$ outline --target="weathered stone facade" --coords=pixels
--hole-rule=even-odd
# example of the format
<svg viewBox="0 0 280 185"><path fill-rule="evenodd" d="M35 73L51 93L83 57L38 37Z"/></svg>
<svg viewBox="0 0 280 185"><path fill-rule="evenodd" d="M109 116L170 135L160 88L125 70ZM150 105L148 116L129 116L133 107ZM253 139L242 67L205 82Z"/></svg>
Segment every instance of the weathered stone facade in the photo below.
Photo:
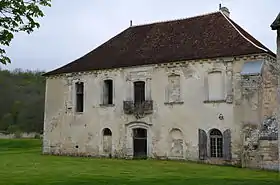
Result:
<svg viewBox="0 0 280 185"><path fill-rule="evenodd" d="M46 93L44 135L44 142L43 153L48 154L90 156L108 156L126 158L133 158L135 149L134 129L140 128L146 130L145 140L139 139L139 143L146 141L146 157L157 158L164 158L190 160L214 163L228 163L235 164L240 162L244 145L243 131L244 125L255 126L259 128L266 117L273 116L277 108L276 97L276 85L271 66L276 60L268 54L262 55L251 55L239 57L197 60L156 65L122 68L51 76L47 78L46 87ZM269 157L262 153L264 160L259 161L258 155L252 157L258 162L247 166L265 167L265 160L269 158L269 162L276 159L275 146L275 141L261 141L256 151L270 150ZM141 110L126 102L133 102L134 92L133 84L138 81L145 82L145 106ZM255 75L241 75L245 63L252 61L262 61L262 73ZM76 112L75 82L84 82L84 97L83 112ZM104 94L103 82L108 79L113 80L113 102L109 105L103 104ZM222 144L221 154L213 153L211 147L214 141L217 146L220 140ZM221 133L221 137L210 135L214 130Z"/></svg>
<svg viewBox="0 0 280 185"><path fill-rule="evenodd" d="M277 36L276 40L277 46L277 65L276 65L278 70L277 71L279 75L280 63L280 12L277 17L271 25L272 30L277 30ZM280 122L279 124L280 118L280 109L279 107L277 116L278 114L276 121L278 124L278 154L280 154ZM278 97L277 102L279 105L280 101L280 74L278 77L278 87L277 92L278 90ZM280 172L280 155L278 155L279 159L278 157L279 170Z"/></svg>
<svg viewBox="0 0 280 185"><path fill-rule="evenodd" d="M276 169L279 158L278 116L280 111L279 106L279 56L277 61L274 54L250 36L236 26L229 18L229 12L227 8L221 8L220 12L194 18L204 30L203 34L208 41L198 41L201 35L196 35L190 40L186 39L190 35L196 33L199 29L179 35L171 30L180 30L184 32L186 24L190 26L188 21L159 24L152 28L148 26L143 28L152 31L142 35L142 27L132 28L116 39L106 44L84 57L48 74L46 84L43 154L84 156L130 158L144 157L160 159L173 159L198 161L215 164L233 164L256 168ZM185 48L191 44L197 47L199 43L209 43L195 49L200 51L200 60L183 59L178 61L177 53L183 57L193 56L198 58L196 51L189 50L186 56ZM136 35L127 33L134 33L146 41L132 49L126 47L127 43L135 42ZM218 37L212 26L215 22L219 26L223 23L224 32ZM104 55L104 51L111 51L112 63ZM225 42L216 38L224 38L230 39L232 43L221 44ZM86 72L71 72L80 69L85 69L90 66ZM161 56L170 57L164 64ZM216 50L219 55L214 57L210 57ZM91 66L92 58L99 60ZM209 28L214 34L205 29L213 21ZM278 29L278 46L280 41ZM146 60L155 62L147 64ZM233 52L239 53L231 56ZM134 54L137 50L138 55Z"/></svg>

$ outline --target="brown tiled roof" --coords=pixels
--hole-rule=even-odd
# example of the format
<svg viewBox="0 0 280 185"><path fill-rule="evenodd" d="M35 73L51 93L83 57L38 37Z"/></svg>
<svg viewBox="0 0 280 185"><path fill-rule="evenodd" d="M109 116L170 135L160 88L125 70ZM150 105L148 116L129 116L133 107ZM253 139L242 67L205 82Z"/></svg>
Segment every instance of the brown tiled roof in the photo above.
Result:
<svg viewBox="0 0 280 185"><path fill-rule="evenodd" d="M272 52L234 22L226 17L220 12L216 12L210 14L184 19L130 27L109 40L84 56L64 66L45 74L45 76L63 73L78 72L102 69L106 69L141 65L165 63L175 61L235 56L263 53L268 53L274 56L276 55Z"/></svg>

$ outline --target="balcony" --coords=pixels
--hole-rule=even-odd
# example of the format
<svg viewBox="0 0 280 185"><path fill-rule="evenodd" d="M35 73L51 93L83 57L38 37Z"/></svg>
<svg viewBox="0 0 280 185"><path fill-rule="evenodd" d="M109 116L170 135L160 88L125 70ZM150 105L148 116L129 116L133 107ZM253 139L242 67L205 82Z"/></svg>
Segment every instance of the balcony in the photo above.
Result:
<svg viewBox="0 0 280 185"><path fill-rule="evenodd" d="M137 116L138 117L142 117L147 114L151 114L153 111L153 100L148 100L141 102L137 103L132 101L124 101L123 104L123 109L125 114L133 114Z"/></svg>

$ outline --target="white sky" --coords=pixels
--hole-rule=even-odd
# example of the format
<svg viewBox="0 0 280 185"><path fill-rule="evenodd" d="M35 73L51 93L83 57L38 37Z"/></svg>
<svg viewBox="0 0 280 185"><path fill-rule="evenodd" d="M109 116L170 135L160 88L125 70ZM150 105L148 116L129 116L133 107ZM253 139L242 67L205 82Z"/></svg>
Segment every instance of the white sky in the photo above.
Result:
<svg viewBox="0 0 280 185"><path fill-rule="evenodd" d="M274 52L276 52L276 32L271 30L270 25L276 17L280 10L280 0L182 0L174 0L170 1L164 0L106 0L52 0L52 8L44 8L45 17L40 20L41 27L37 30L29 35L25 33L15 34L15 37L7 51L8 55L12 59L12 63L5 66L0 65L1 68L6 68L11 69L18 68L36 70L36 69L48 71L70 62L84 55L120 32L127 28L132 20L134 25L189 17L207 13L217 11L220 3L231 11L230 17L251 34Z"/></svg>

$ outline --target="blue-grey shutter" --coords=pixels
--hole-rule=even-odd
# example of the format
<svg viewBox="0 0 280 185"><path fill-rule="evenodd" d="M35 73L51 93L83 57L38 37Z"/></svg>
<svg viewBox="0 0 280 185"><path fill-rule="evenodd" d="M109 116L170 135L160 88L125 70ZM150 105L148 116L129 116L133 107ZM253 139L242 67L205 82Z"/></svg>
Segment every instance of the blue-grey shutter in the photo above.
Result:
<svg viewBox="0 0 280 185"><path fill-rule="evenodd" d="M232 159L231 144L231 133L230 129L228 129L224 131L223 136L223 154L224 160L230 161Z"/></svg>
<svg viewBox="0 0 280 185"><path fill-rule="evenodd" d="M198 144L199 146L199 159L201 160L205 160L207 157L207 135L205 131L201 129L198 130L199 140Z"/></svg>

